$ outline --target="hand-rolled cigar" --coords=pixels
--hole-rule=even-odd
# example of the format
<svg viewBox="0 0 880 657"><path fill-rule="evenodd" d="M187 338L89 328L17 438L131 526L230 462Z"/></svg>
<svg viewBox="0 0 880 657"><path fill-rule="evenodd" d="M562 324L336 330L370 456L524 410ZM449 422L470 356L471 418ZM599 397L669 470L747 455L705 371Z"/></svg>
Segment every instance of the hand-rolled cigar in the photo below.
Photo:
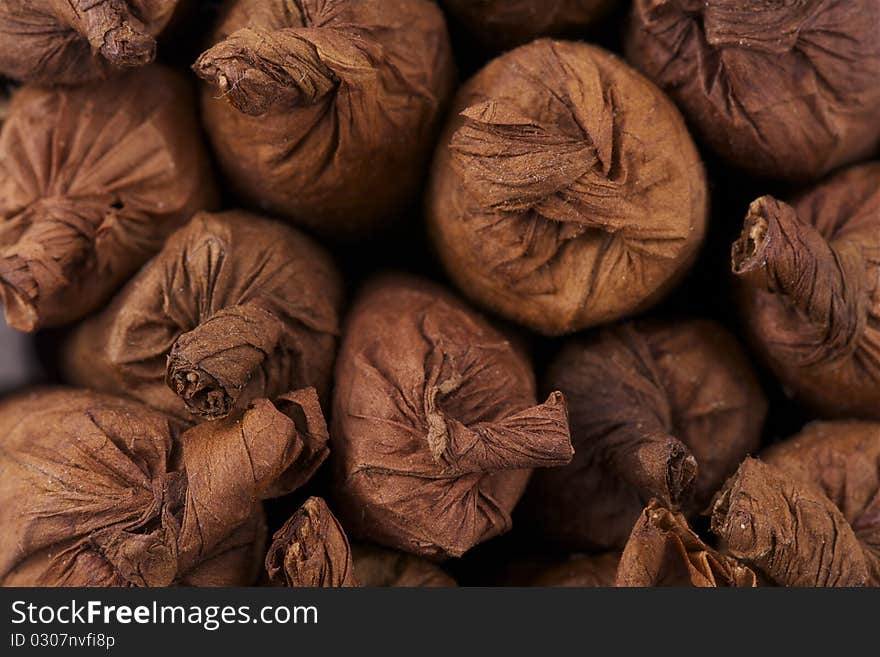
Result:
<svg viewBox="0 0 880 657"><path fill-rule="evenodd" d="M201 55L192 68L206 83L203 94L203 119L220 164L236 192L251 205L283 216L327 236L342 237L366 233L398 215L413 201L426 170L438 120L452 92L454 65L443 16L438 7L428 0L238 0L229 4L214 33L212 47Z"/></svg>
<svg viewBox="0 0 880 657"><path fill-rule="evenodd" d="M603 18L616 0L442 0L441 4L463 25L469 34L484 46L494 50L506 49L526 43L542 36L577 36L579 32Z"/></svg>
<svg viewBox="0 0 880 657"><path fill-rule="evenodd" d="M716 497L712 512L712 530L721 538L726 551L750 564L778 584L786 586L880 586L880 428L880 424L856 421L812 422L797 436L765 450L761 460L747 459Z"/></svg>
<svg viewBox="0 0 880 657"><path fill-rule="evenodd" d="M258 397L272 397L291 389L314 386L322 400L328 391L336 344L342 285L334 264L322 248L290 226L242 211L200 213L170 238L163 249L124 287L105 310L82 323L73 334L64 352L66 374L71 381L97 389L127 394L182 420L194 421L199 417L218 418Z"/></svg>
<svg viewBox="0 0 880 657"><path fill-rule="evenodd" d="M0 5L0 74L17 79L40 84L79 84L101 78L120 70L144 65L153 61L156 53L156 38L171 19L181 0L4 0Z"/></svg>
<svg viewBox="0 0 880 657"><path fill-rule="evenodd" d="M540 40L497 57L465 84L457 97L434 160L428 202L428 215L433 241L451 278L469 297L509 319L549 335L563 334L642 311L658 301L689 268L703 239L707 217L706 181L699 157L677 109L657 88L609 52L580 43Z"/></svg>
<svg viewBox="0 0 880 657"><path fill-rule="evenodd" d="M567 398L575 458L569 466L535 472L523 505L539 534L568 549L590 551L622 548L645 505L655 496L665 505L690 512L701 510L747 454L757 450L767 406L760 387L740 346L719 324L704 320L644 320L606 328L591 338L568 343L550 365L544 387L548 390L560 390Z"/></svg>
<svg viewBox="0 0 880 657"><path fill-rule="evenodd" d="M366 544L351 546L344 530L323 499L311 496L274 536L266 560L266 567L271 584L293 587L440 587L456 586L455 581L434 564L415 556Z"/></svg>
<svg viewBox="0 0 880 657"><path fill-rule="evenodd" d="M766 195L751 203L741 236L732 247L732 269L738 277L743 319L752 343L786 388L818 414L827 417L880 419L880 228L880 163L875 162L846 169L788 204Z"/></svg>
<svg viewBox="0 0 880 657"><path fill-rule="evenodd" d="M286 494L303 485L327 456L327 432L314 389L285 394L273 402L262 398L225 420L197 425L181 433L180 424L137 402L81 389L27 391L0 403L0 472L0 586L165 586L175 584L206 586L248 585L254 582L264 555L264 524L261 500Z"/></svg>
<svg viewBox="0 0 880 657"><path fill-rule="evenodd" d="M117 287L161 247L167 235L190 218L194 211L214 206L216 195L187 83L174 72L154 65L108 80L71 89L23 87L14 94L8 117L0 132L0 296L8 324L20 330L29 331L75 321L99 307Z"/></svg>
<svg viewBox="0 0 880 657"><path fill-rule="evenodd" d="M652 500L642 513L635 525L621 557L617 572L616 587L757 587L757 576L750 568L731 557L721 553L705 544L689 526L685 517L665 507L657 500Z"/></svg>
<svg viewBox="0 0 880 657"><path fill-rule="evenodd" d="M350 314L336 367L332 432L338 508L345 527L352 535L419 555L434 557L459 556L477 544L511 528L510 512L521 496L533 468L568 464L572 456L565 403L561 393L552 393L545 403L536 405L534 377L528 360L484 319L441 288L418 279L388 275L367 285Z"/></svg>
<svg viewBox="0 0 880 657"><path fill-rule="evenodd" d="M270 583L292 587L358 587L354 574L350 544L342 527L322 498L310 497L274 535L265 561Z"/></svg>
<svg viewBox="0 0 880 657"><path fill-rule="evenodd" d="M880 43L877 38L880 10L877 0L770 2L760 0L635 0L626 45L627 60L672 96L709 146L729 162L757 176L791 180L813 180L839 166L865 158L875 152L880 138Z"/></svg>

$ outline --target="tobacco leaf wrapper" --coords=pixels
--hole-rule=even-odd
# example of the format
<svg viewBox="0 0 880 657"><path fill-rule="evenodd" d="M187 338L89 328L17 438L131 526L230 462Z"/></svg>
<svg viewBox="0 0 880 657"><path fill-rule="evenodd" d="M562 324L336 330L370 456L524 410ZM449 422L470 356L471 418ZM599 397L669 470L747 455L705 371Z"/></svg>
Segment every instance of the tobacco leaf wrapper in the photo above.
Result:
<svg viewBox="0 0 880 657"><path fill-rule="evenodd" d="M100 390L122 392L186 421L220 418L257 397L272 397L291 389L314 386L323 400L328 391L336 344L342 292L339 276L329 256L314 242L289 226L244 211L230 211L216 214L200 213L169 239L163 250L123 288L107 308L78 327L65 348L66 373L71 381Z"/></svg>
<svg viewBox="0 0 880 657"><path fill-rule="evenodd" d="M350 545L342 527L322 498L310 497L275 534L266 558L266 568L272 584L294 587L348 587L359 586L354 575Z"/></svg>
<svg viewBox="0 0 880 657"><path fill-rule="evenodd" d="M0 403L0 520L5 531L0 536L0 584L8 586L165 586L175 584L203 586L249 585L256 579L264 552L264 523L261 500L287 494L305 482L327 456L327 432L314 389L285 394L273 402L257 399L246 409L225 420L197 425L180 434L180 424L136 402L80 389L27 391Z"/></svg>
<svg viewBox="0 0 880 657"><path fill-rule="evenodd" d="M570 465L536 472L523 503L541 538L551 539L571 550L603 550L623 547L644 507L653 497L672 508L691 512L701 510L745 456L758 448L767 405L748 360L736 341L718 323L702 320L666 321L648 320L606 328L593 337L568 343L553 361L546 376L544 388L562 391L568 402L574 459Z"/></svg>
<svg viewBox="0 0 880 657"><path fill-rule="evenodd" d="M547 335L559 335L642 311L660 299L690 267L704 236L707 213L706 185L702 164L677 109L657 88L608 52L580 43L540 40L497 57L467 82L458 94L434 160L428 202L428 219L434 242L449 275L468 296L501 315Z"/></svg>
<svg viewBox="0 0 880 657"><path fill-rule="evenodd" d="M153 65L107 81L69 89L42 89L26 85L16 92L0 136L0 295L8 323L25 332L75 321L99 307L119 285L159 249L167 236L199 209L209 208L216 203L208 158L201 143L189 85L174 72Z"/></svg>
<svg viewBox="0 0 880 657"><path fill-rule="evenodd" d="M338 509L347 529L354 535L419 555L434 557L459 556L475 545L511 528L510 513L526 486L532 468L565 464L572 458L565 403L561 393L552 393L544 404L536 404L533 375L528 361L501 334L443 289L417 279L389 276L373 282L361 295L351 313L336 368L332 430Z"/></svg>
<svg viewBox="0 0 880 657"><path fill-rule="evenodd" d="M642 513L635 525L621 557L615 584L620 587L757 587L757 577L752 570L735 559L706 545L689 526L684 516L665 507L656 500L652 500Z"/></svg>
<svg viewBox="0 0 880 657"><path fill-rule="evenodd" d="M270 582L291 587L441 587L456 586L455 581L434 564L415 556L366 544L351 546L344 530L323 499L312 496L303 505L274 536L265 562Z"/></svg>
<svg viewBox="0 0 880 657"><path fill-rule="evenodd" d="M170 21L181 0L4 0L0 7L0 74L25 81L43 84L79 84L106 77L113 73L152 62L156 54L156 37Z"/></svg>
<svg viewBox="0 0 880 657"><path fill-rule="evenodd" d="M724 547L730 554L747 562L778 584L788 586L880 586L880 424L854 421L811 423L798 435L765 451L761 460L747 459L718 495L712 509L712 529L722 540Z"/></svg>
<svg viewBox="0 0 880 657"><path fill-rule="evenodd" d="M454 18L458 20L478 42L491 49L500 50L523 44L542 36L573 36L604 17L616 0L443 0L442 4Z"/></svg>
<svg viewBox="0 0 880 657"><path fill-rule="evenodd" d="M635 0L626 45L627 59L673 97L699 132L703 140L727 160L757 176L798 180L815 179L843 164L863 159L875 152L880 136L880 86L876 82L880 63L880 44L875 29L880 22L880 5L874 0L801 0L794 2L765 2L761 0Z"/></svg>
<svg viewBox="0 0 880 657"><path fill-rule="evenodd" d="M732 267L738 277L742 311L751 341L784 385L816 413L828 417L880 419L880 163L871 163L846 169L788 204L766 195L751 204L740 239L732 247Z"/></svg>
<svg viewBox="0 0 880 657"><path fill-rule="evenodd" d="M221 166L239 195L255 206L277 213L326 235L343 236L366 232L401 212L414 198L426 169L437 121L453 89L454 67L443 15L434 3L424 0L239 0L230 4L215 30L212 47L201 55L193 68L206 82L203 94L203 119Z"/></svg>

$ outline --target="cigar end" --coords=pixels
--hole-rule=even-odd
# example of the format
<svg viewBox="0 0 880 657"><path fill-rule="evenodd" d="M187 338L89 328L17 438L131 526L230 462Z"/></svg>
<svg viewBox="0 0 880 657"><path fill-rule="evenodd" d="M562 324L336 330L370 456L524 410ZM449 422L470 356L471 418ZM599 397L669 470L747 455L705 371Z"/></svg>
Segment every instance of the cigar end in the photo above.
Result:
<svg viewBox="0 0 880 657"><path fill-rule="evenodd" d="M569 425L568 409L567 402L564 395L561 391L552 391L544 403L544 405L552 410L552 413L558 416L560 425L566 429L558 435L556 454L556 466L568 465L573 459L575 452L571 439Z"/></svg>
<svg viewBox="0 0 880 657"><path fill-rule="evenodd" d="M730 507L730 500L731 490L730 492L729 481L716 495L711 505L710 518L710 530L717 535L721 535Z"/></svg>
<svg viewBox="0 0 880 657"><path fill-rule="evenodd" d="M757 466L757 462L752 459L746 459L737 471L717 494L711 505L710 530L721 539L726 549L734 556L738 558L755 557L754 553L759 543L753 515L750 506L750 496L741 493L743 482Z"/></svg>
<svg viewBox="0 0 880 657"><path fill-rule="evenodd" d="M127 22L110 30L105 33L100 52L103 57L113 64L122 67L136 67L148 64L154 60L156 55L156 42L153 37L135 30Z"/></svg>
<svg viewBox="0 0 880 657"><path fill-rule="evenodd" d="M635 461L625 461L618 465L621 476L637 489L644 499L656 498L663 504L676 509L691 495L698 468L697 462L688 449L681 441L665 433L645 435L638 443L634 455Z"/></svg>
<svg viewBox="0 0 880 657"><path fill-rule="evenodd" d="M26 261L18 255L0 259L0 301L3 307L7 323L12 327L22 332L32 332L40 327L40 318L36 303L39 293L39 288Z"/></svg>
<svg viewBox="0 0 880 657"><path fill-rule="evenodd" d="M292 36L281 43L273 33L244 28L230 35L201 54L192 66L192 70L203 80L217 89L219 98L225 98L237 111L250 116L260 116L275 108L286 109L318 102L338 86L339 81L334 73L321 60L314 46L305 39Z"/></svg>
<svg viewBox="0 0 880 657"><path fill-rule="evenodd" d="M670 501L674 506L679 506L690 493L697 474L697 461L682 444L670 454L667 471L667 487L669 491Z"/></svg>
<svg viewBox="0 0 880 657"><path fill-rule="evenodd" d="M228 415L235 403L234 399L225 392L214 377L182 359L173 350L168 359L168 365L166 373L166 383L175 394L182 399L189 411L194 414L210 420L220 419Z"/></svg>
<svg viewBox="0 0 880 657"><path fill-rule="evenodd" d="M356 586L352 567L351 548L341 526L322 498L309 497L274 536L265 564L272 584L296 587L343 587Z"/></svg>
<svg viewBox="0 0 880 657"><path fill-rule="evenodd" d="M760 267L765 263L769 229L769 221L766 215L768 201L773 200L769 197L765 196L754 201L750 206L740 237L734 242L731 252L731 259L732 271L739 276Z"/></svg>
<svg viewBox="0 0 880 657"><path fill-rule="evenodd" d="M273 94L271 90L271 80L248 68L245 62L233 57L214 57L213 49L203 53L191 68L204 81L217 90L216 100L226 99L237 111L250 116L259 116L265 114L272 104Z"/></svg>

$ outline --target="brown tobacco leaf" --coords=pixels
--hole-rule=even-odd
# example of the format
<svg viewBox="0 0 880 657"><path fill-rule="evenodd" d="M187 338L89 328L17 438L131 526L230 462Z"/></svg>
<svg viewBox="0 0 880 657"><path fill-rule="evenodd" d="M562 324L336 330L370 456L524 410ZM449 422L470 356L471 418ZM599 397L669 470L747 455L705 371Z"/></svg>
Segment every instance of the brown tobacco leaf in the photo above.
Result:
<svg viewBox="0 0 880 657"><path fill-rule="evenodd" d="M232 211L216 214L201 213L171 237L163 249L123 289L105 310L84 322L72 336L65 351L66 373L71 380L94 389L124 393L183 420L220 417L258 397L275 396L287 390L313 385L322 397L328 393L337 335L342 292L340 278L329 256L315 243L291 227L246 212Z"/></svg>
<svg viewBox="0 0 880 657"><path fill-rule="evenodd" d="M192 68L206 83L203 94L203 119L220 163L238 194L250 204L279 214L320 233L340 238L367 232L402 212L420 189L438 122L454 85L454 65L443 16L435 3L425 0L238 0L229 4L213 34L213 46L201 55Z"/></svg>
<svg viewBox="0 0 880 657"><path fill-rule="evenodd" d="M266 558L266 567L271 584L293 587L442 587L456 586L455 582L438 567L428 561L415 556L366 544L351 546L342 527L323 499L312 497L276 532Z"/></svg>
<svg viewBox="0 0 880 657"><path fill-rule="evenodd" d="M266 559L266 568L272 584L294 587L349 587L358 586L353 569L351 548L341 525L321 498L311 497L288 520L275 534Z"/></svg>
<svg viewBox="0 0 880 657"><path fill-rule="evenodd" d="M0 73L16 79L43 84L79 84L104 77L123 68L139 66L153 62L156 52L156 37L170 21L181 0L4 0L0 5Z"/></svg>
<svg viewBox="0 0 880 657"><path fill-rule="evenodd" d="M767 2L763 0L635 0L626 46L627 58L675 99L704 139L720 156L758 176L799 180L814 179L843 164L862 159L875 152L880 136L880 87L877 76L880 65L880 42L876 37L880 6L875 0L799 0L792 2Z"/></svg>
<svg viewBox="0 0 880 657"><path fill-rule="evenodd" d="M603 330L593 338L569 343L551 364L543 387L548 390L561 390L567 398L575 457L570 465L535 473L523 505L543 539L552 539L571 550L603 550L623 547L641 511L653 496L671 507L694 511L702 509L747 453L757 450L767 405L747 358L737 343L720 325L705 320L631 322Z"/></svg>
<svg viewBox="0 0 880 657"><path fill-rule="evenodd" d="M355 543L352 547L355 577L362 587L427 587L436 588L457 586L456 581L439 567L427 560L413 555L364 543Z"/></svg>
<svg viewBox="0 0 880 657"><path fill-rule="evenodd" d="M533 375L528 361L478 315L440 287L415 279L389 276L370 284L352 310L337 364L334 395L333 436L339 510L348 530L357 536L412 553L431 557L459 556L473 546L511 528L510 512L523 492L532 468L567 464L572 456L564 398L555 392L542 404L536 405Z"/></svg>
<svg viewBox="0 0 880 657"><path fill-rule="evenodd" d="M608 52L580 43L540 40L500 56L475 75L459 92L433 164L428 210L432 236L448 272L464 292L488 308L540 332L555 335L614 320L648 307L664 295L690 266L703 239L707 210L706 187L701 161L678 112L659 90Z"/></svg>
<svg viewBox="0 0 880 657"><path fill-rule="evenodd" d="M79 389L29 391L0 402L0 518L0 584L8 586L88 586L247 585L254 581L264 552L262 500L288 493L307 480L327 455L327 432L313 388L283 395L275 402L256 400L248 408L225 420L198 425L182 433L177 423L137 402Z"/></svg>
<svg viewBox="0 0 880 657"><path fill-rule="evenodd" d="M748 459L715 499L711 527L732 554L749 562L778 584L789 586L880 586L880 424L853 421L811 423L798 435L765 451L762 461Z"/></svg>
<svg viewBox="0 0 880 657"><path fill-rule="evenodd" d="M642 513L635 525L621 557L615 584L620 587L644 587L661 586L684 587L757 587L757 579L753 571L736 560L717 551L706 545L690 527L682 514L671 511L656 500L652 500Z"/></svg>
<svg viewBox="0 0 880 657"><path fill-rule="evenodd" d="M817 413L829 417L857 417L880 420L880 163L871 163L844 170L789 204L765 195L751 204L740 239L732 246L732 266L740 281L741 305L751 340L783 384Z"/></svg>
<svg viewBox="0 0 880 657"><path fill-rule="evenodd" d="M540 36L576 36L586 28L604 17L617 0L442 0L441 4L457 19L478 42L494 50L506 49L526 43Z"/></svg>
<svg viewBox="0 0 880 657"><path fill-rule="evenodd" d="M167 236L197 210L213 206L217 202L208 159L201 143L188 84L174 72L153 65L104 82L68 89L42 89L26 86L16 92L0 136L0 295L9 324L25 332L75 321L99 307L119 285L160 248Z"/></svg>

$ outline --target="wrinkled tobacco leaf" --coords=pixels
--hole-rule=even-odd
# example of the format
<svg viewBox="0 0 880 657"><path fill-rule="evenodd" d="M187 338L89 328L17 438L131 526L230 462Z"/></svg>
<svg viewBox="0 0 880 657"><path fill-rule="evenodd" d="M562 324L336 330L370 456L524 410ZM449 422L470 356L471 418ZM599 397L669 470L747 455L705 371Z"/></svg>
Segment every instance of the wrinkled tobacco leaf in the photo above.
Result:
<svg viewBox="0 0 880 657"><path fill-rule="evenodd" d="M161 247L167 235L190 218L194 211L215 205L215 193L187 83L175 73L154 65L105 81L70 89L42 89L25 85L15 93L0 136L0 295L8 324L25 331L72 322L99 307L121 283Z"/></svg>
<svg viewBox="0 0 880 657"><path fill-rule="evenodd" d="M605 16L616 0L442 0L442 4L455 19L464 25L465 29L480 43L495 50L505 49L526 43L540 36L573 36Z"/></svg>
<svg viewBox="0 0 880 657"><path fill-rule="evenodd" d="M416 193L426 169L438 117L453 89L454 67L443 15L433 2L421 0L239 0L228 7L214 33L213 46L199 57L193 68L206 82L203 95L203 119L220 163L235 190L250 203L285 216L325 235L340 236L366 232L401 212Z"/></svg>
<svg viewBox="0 0 880 657"><path fill-rule="evenodd" d="M294 587L441 587L456 586L455 581L434 564L415 556L366 544L350 545L344 530L323 499L312 496L274 535L266 560L266 565L270 583Z"/></svg>
<svg viewBox="0 0 880 657"><path fill-rule="evenodd" d="M354 573L350 544L341 525L321 498L311 496L274 535L266 560L266 568L272 584L294 587L347 587L358 586Z"/></svg>
<svg viewBox="0 0 880 657"><path fill-rule="evenodd" d="M568 343L549 367L544 388L562 391L568 401L574 460L567 466L535 472L523 507L542 539L551 539L573 551L622 548L645 505L654 496L669 507L700 511L746 455L758 448L767 405L747 358L732 336L716 323L703 320L665 321L647 320L605 328L595 336Z"/></svg>
<svg viewBox="0 0 880 657"><path fill-rule="evenodd" d="M706 545L689 526L684 516L664 507L658 500L652 500L642 513L635 525L621 557L615 585L622 587L755 587L757 583L756 575L752 570L732 557L723 554Z"/></svg>
<svg viewBox="0 0 880 657"><path fill-rule="evenodd" d="M567 464L572 456L565 403L561 393L552 393L545 403L536 405L534 381L530 363L501 334L454 297L433 284L410 278L387 276L368 285L351 312L336 367L332 430L338 507L345 526L353 535L416 554L435 557L459 556L477 544L510 529L510 512L522 494L532 468Z"/></svg>
<svg viewBox="0 0 880 657"><path fill-rule="evenodd" d="M466 294L497 313L548 335L562 334L623 317L653 305L677 282L694 260L705 231L707 214L706 182L699 156L676 108L656 87L607 51L580 43L540 40L497 57L473 77L459 92L433 164L427 212L433 239L448 273Z"/></svg>
<svg viewBox="0 0 880 657"><path fill-rule="evenodd" d="M289 493L307 481L327 455L327 429L313 388L283 395L274 402L256 399L248 408L224 420L200 424L181 433L180 424L137 402L79 389L25 391L0 403L0 527L0 584L8 586L164 586L175 584L206 586L248 585L254 582L263 558L265 529L261 500Z"/></svg>
<svg viewBox="0 0 880 657"><path fill-rule="evenodd" d="M167 413L193 422L199 417L218 418L258 397L272 397L290 389L314 386L323 400L328 391L336 343L341 299L341 283L333 263L323 249L291 227L246 212L232 211L215 214L201 213L169 239L164 248L122 290L107 308L77 327L64 352L68 379L99 390L123 392Z"/></svg>
<svg viewBox="0 0 880 657"><path fill-rule="evenodd" d="M880 424L854 421L811 423L798 435L765 451L761 460L747 459L716 497L712 513L712 529L722 540L726 551L750 564L778 584L788 586L880 586Z"/></svg>
<svg viewBox="0 0 880 657"><path fill-rule="evenodd" d="M156 52L156 37L169 22L182 0L4 0L0 5L0 73L13 78L41 84L79 84L101 78L124 69L148 64L154 60Z"/></svg>
<svg viewBox="0 0 880 657"><path fill-rule="evenodd" d="M788 204L766 195L751 204L740 239L733 246L732 267L739 278L742 312L751 340L783 384L818 414L828 417L880 419L880 163L871 163L844 170Z"/></svg>
<svg viewBox="0 0 880 657"><path fill-rule="evenodd" d="M880 42L877 38L877 26L880 22L880 4L873 0L799 0L791 2L766 2L762 0L635 0L626 48L628 60L673 97L705 140L720 156L758 176L798 180L815 179L836 167L872 155L880 139Z"/></svg>

